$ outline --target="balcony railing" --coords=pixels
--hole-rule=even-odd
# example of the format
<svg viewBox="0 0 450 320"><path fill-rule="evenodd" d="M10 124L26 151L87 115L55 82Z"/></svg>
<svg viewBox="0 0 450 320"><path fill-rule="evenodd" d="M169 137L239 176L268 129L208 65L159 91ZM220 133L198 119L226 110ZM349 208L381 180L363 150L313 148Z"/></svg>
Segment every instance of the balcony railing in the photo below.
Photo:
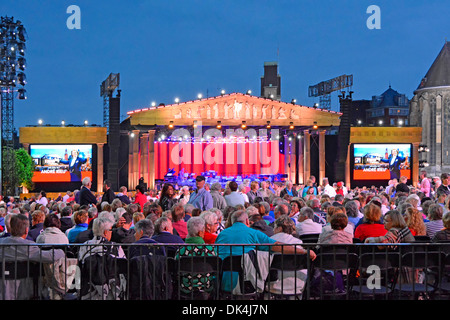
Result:
<svg viewBox="0 0 450 320"><path fill-rule="evenodd" d="M0 300L56 299L107 300L115 299L124 300L234 300L238 299L267 300L281 299L308 300L342 299L347 300L378 299L384 300L423 299L441 299L450 296L450 244L444 243L382 244L320 245L303 242L302 247L307 250L307 254L287 254L287 245L282 245L282 252L273 252L270 245L237 245L111 244L89 245L85 244L63 245L0 245L1 272ZM314 251L316 258L311 260L310 251Z"/></svg>

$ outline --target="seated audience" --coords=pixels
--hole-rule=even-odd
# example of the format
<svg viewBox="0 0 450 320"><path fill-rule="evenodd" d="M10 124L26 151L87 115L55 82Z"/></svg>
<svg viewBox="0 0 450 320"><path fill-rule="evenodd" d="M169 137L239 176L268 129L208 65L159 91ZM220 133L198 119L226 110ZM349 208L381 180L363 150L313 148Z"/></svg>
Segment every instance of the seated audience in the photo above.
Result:
<svg viewBox="0 0 450 320"><path fill-rule="evenodd" d="M363 243L366 238L371 237L376 237L385 235L387 231L384 227L384 225L381 220L382 214L381 207L373 203L368 203L364 208L364 216L362 222L357 226L355 230L354 237L360 239Z"/></svg>

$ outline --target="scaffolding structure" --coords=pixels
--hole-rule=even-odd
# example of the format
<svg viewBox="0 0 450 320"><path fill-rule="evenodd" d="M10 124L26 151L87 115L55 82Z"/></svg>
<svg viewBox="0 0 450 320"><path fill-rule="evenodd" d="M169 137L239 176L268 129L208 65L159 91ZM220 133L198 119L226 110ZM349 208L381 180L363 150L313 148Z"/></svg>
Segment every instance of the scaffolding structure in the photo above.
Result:
<svg viewBox="0 0 450 320"><path fill-rule="evenodd" d="M14 100L16 93L18 99L26 99L26 90L23 88L26 83L26 77L24 71L26 67L26 60L24 57L26 48L25 44L27 36L24 27L20 20L14 21L14 17L1 17L0 24L0 80L1 102L1 146L0 150L1 154L0 185L0 194L5 193L9 195L15 195L16 182L14 180L14 167L15 161L14 138Z"/></svg>
<svg viewBox="0 0 450 320"><path fill-rule="evenodd" d="M353 75L342 75L332 79L324 81L312 86L309 86L309 92L308 90L309 97L319 97L320 101L320 108L330 110L331 108L331 92L338 91L347 88L351 88L353 85Z"/></svg>

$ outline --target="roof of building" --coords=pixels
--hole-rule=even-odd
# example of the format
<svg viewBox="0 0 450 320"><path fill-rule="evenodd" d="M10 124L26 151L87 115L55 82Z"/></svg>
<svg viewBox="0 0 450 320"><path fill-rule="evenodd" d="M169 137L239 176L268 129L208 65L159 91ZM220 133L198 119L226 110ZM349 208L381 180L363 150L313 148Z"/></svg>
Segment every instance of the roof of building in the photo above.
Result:
<svg viewBox="0 0 450 320"><path fill-rule="evenodd" d="M406 104L402 105L397 97L401 96L405 96L402 94L395 90L389 85L389 88L379 96L374 97L373 101L373 107L382 107L403 106L407 106Z"/></svg>
<svg viewBox="0 0 450 320"><path fill-rule="evenodd" d="M446 41L442 49L425 76L417 89L422 89L434 87L450 86L450 42Z"/></svg>

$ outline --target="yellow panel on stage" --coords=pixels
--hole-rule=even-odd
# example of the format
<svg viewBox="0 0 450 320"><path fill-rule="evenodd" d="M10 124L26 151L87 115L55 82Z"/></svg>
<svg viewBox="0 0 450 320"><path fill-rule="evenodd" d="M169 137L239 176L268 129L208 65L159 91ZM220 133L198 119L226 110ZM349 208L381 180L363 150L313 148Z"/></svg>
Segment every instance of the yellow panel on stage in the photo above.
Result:
<svg viewBox="0 0 450 320"><path fill-rule="evenodd" d="M35 127L21 127L19 130L19 139L21 144L96 144L100 143L104 144L107 143L107 127L64 127L42 126L37 126Z"/></svg>

